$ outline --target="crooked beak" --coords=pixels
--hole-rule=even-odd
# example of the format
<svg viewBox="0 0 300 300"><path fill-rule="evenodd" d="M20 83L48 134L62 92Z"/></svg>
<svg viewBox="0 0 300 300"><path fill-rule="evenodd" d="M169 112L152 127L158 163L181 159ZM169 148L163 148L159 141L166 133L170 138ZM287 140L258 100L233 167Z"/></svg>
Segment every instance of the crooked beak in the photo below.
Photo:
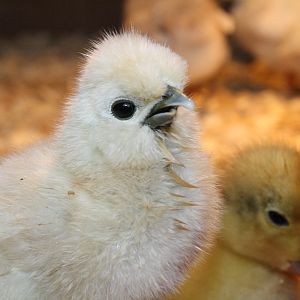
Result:
<svg viewBox="0 0 300 300"><path fill-rule="evenodd" d="M169 86L167 93L162 100L155 104L148 115L145 119L144 123L153 129L158 129L164 127L169 127L172 123L176 115L178 106L182 106L186 108L191 110L194 108L194 104L191 99L190 99L175 88Z"/></svg>

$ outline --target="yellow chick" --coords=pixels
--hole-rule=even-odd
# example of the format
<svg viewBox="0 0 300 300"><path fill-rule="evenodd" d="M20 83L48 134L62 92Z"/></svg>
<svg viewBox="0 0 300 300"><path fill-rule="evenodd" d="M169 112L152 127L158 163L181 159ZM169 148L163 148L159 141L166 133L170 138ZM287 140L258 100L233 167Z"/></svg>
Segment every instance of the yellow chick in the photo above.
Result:
<svg viewBox="0 0 300 300"><path fill-rule="evenodd" d="M169 299L176 300L243 300L247 299L260 300L289 300L300 299L299 283L295 273L300 271L300 154L295 150L283 145L261 145L249 148L241 152L222 168L221 186L225 201L225 206L222 230L217 243L209 257L204 264L198 264L190 273L190 278L184 285L179 294Z"/></svg>
<svg viewBox="0 0 300 300"><path fill-rule="evenodd" d="M233 14L236 26L236 34L237 38L245 48L260 59L264 61L272 67L290 73L300 74L300 24L299 20L300 16L300 0L244 0L242 1L236 1L237 3L233 10Z"/></svg>

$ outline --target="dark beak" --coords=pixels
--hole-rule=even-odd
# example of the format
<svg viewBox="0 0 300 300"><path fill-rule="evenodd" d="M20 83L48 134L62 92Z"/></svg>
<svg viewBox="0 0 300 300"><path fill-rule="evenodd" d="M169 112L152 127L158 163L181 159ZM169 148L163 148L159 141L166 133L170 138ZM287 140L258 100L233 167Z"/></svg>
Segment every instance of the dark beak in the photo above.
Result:
<svg viewBox="0 0 300 300"><path fill-rule="evenodd" d="M289 267L290 271L291 271L298 274L299 276L300 274L300 261L292 261L294 262L290 262L290 269Z"/></svg>
<svg viewBox="0 0 300 300"><path fill-rule="evenodd" d="M161 101L155 104L146 118L144 123L153 129L158 129L164 127L169 127L172 123L177 111L178 106L182 106L188 109L193 110L194 104L191 99L190 99L175 88L169 86L166 95L163 96Z"/></svg>

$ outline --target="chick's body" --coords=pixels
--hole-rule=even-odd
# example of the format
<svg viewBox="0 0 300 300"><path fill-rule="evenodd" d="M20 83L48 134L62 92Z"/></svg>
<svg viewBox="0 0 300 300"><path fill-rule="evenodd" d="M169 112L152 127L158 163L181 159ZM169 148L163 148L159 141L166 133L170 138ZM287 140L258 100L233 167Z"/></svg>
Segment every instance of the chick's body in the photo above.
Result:
<svg viewBox="0 0 300 300"><path fill-rule="evenodd" d="M219 200L216 194L207 157L198 148L198 128L195 113L179 109L174 118L178 103L167 92L171 85L172 91L182 89L184 82L185 66L181 59L170 50L132 32L107 38L94 48L81 75L78 90L69 102L64 119L54 137L20 154L7 157L0 166L0 281L1 299L148 299L157 298L172 290L182 280L187 266L194 258L199 249L205 249L217 226ZM169 123L167 127L161 126L166 119ZM166 112L156 106L163 105ZM170 101L177 105L167 106Z"/></svg>
<svg viewBox="0 0 300 300"><path fill-rule="evenodd" d="M204 263L197 264L189 273L188 278L179 292L171 297L167 298L169 300L243 300L261 300L295 300L299 299L298 294L299 285L295 276L268 267L255 260L253 260L238 254L231 249L225 246L222 242L218 241L210 251L209 256Z"/></svg>

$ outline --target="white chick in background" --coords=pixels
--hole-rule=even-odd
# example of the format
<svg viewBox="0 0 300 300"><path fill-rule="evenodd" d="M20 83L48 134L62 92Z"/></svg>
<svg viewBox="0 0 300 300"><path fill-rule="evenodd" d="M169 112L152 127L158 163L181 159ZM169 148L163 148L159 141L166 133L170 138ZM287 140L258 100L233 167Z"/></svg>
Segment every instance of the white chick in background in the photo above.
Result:
<svg viewBox="0 0 300 300"><path fill-rule="evenodd" d="M87 58L87 63L82 72L77 90L66 106L64 119L52 138L19 154L12 155L3 160L0 169L0 299L113 299L156 299L175 289L176 285L183 280L187 267L201 250L206 250L218 226L219 201L207 156L199 148L199 126L196 113L178 107L192 108L192 101L181 93L185 82L186 64L181 58L167 48L152 42L146 38L132 32L107 37L95 46Z"/></svg>
<svg viewBox="0 0 300 300"><path fill-rule="evenodd" d="M300 74L300 0L237 0L233 9L233 14L236 26L236 37L245 48L257 57L265 62L273 68L289 73Z"/></svg>
<svg viewBox="0 0 300 300"><path fill-rule="evenodd" d="M126 25L133 25L143 32L145 32L159 42L165 43L185 58L190 66L189 71L189 86L195 86L201 84L202 82L211 78L217 73L227 60L229 56L229 48L226 40L226 36L234 31L234 24L231 16L217 6L216 2L209 0L158 0L154 1L128 0L126 10Z"/></svg>

